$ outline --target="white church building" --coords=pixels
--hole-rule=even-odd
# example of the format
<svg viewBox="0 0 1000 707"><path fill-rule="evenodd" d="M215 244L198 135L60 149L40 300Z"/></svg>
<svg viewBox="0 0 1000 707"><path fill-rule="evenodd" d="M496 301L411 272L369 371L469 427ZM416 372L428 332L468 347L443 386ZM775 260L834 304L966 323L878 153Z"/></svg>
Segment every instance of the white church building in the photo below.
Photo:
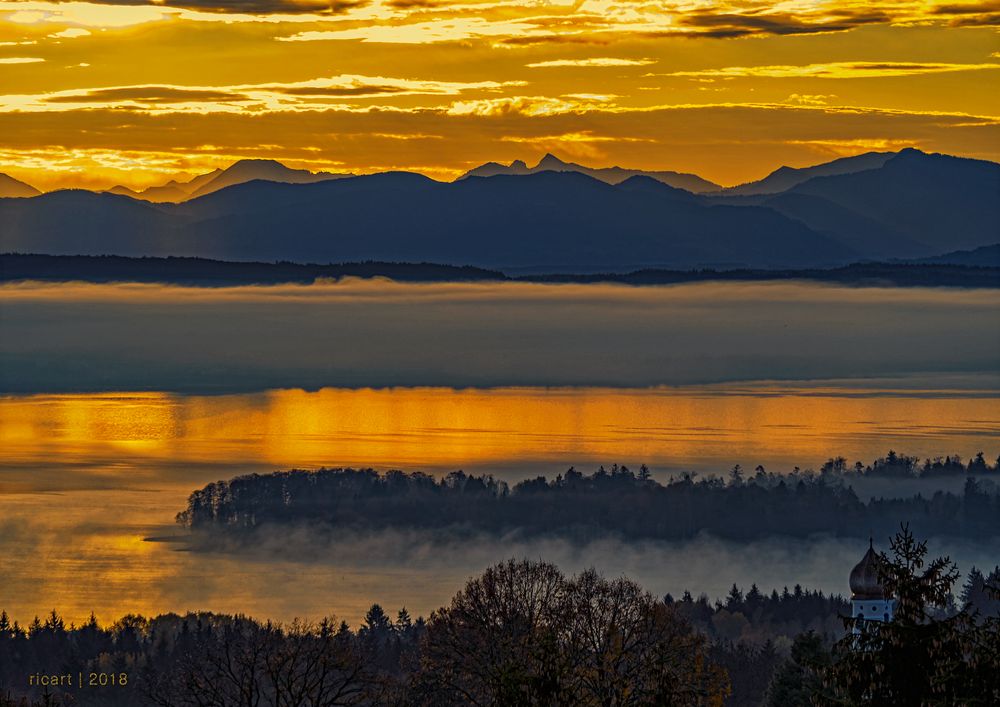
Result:
<svg viewBox="0 0 1000 707"><path fill-rule="evenodd" d="M871 539L868 550L860 562L851 571L849 580L851 592L852 616L859 619L882 622L887 622L893 619L896 600L888 595L880 582L878 577L879 557L874 550Z"/></svg>

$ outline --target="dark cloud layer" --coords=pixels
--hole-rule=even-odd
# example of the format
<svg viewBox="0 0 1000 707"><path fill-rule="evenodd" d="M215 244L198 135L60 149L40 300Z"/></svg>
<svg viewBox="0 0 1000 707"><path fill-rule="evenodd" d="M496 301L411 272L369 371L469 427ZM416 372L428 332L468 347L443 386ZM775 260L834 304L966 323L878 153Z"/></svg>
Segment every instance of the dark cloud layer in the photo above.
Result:
<svg viewBox="0 0 1000 707"><path fill-rule="evenodd" d="M280 93L295 96L318 96L341 97L359 97L385 95L407 92L404 87L369 85L359 86L331 87L285 87L274 89Z"/></svg>
<svg viewBox="0 0 1000 707"><path fill-rule="evenodd" d="M367 0L164 0L163 5L170 7L217 12L259 14L285 14L308 13L337 15L368 4Z"/></svg>
<svg viewBox="0 0 1000 707"><path fill-rule="evenodd" d="M942 5L934 7L930 11L932 15L949 18L948 25L958 27L981 27L1000 26L1000 3L995 0L989 0L985 2L978 2Z"/></svg>
<svg viewBox="0 0 1000 707"><path fill-rule="evenodd" d="M882 12L854 13L845 12L835 13L834 19L819 21L813 21L790 14L777 13L765 14L729 14L706 11L687 13L679 18L681 25L707 30L698 34L721 38L738 37L759 34L792 35L847 31L864 25L889 22L892 17Z"/></svg>
<svg viewBox="0 0 1000 707"><path fill-rule="evenodd" d="M300 14L305 13L325 15L336 15L344 13L354 8L367 5L370 0L164 0L153 3L143 0L94 0L100 4L130 6L145 5L210 12L246 14ZM58 2L69 2L73 0L54 0Z"/></svg>
<svg viewBox="0 0 1000 707"><path fill-rule="evenodd" d="M133 100L144 103L166 104L193 101L218 102L245 100L245 96L232 92L208 89L193 89L151 85L152 86L136 86L89 90L78 95L63 95L46 97L46 103L73 103L99 101Z"/></svg>

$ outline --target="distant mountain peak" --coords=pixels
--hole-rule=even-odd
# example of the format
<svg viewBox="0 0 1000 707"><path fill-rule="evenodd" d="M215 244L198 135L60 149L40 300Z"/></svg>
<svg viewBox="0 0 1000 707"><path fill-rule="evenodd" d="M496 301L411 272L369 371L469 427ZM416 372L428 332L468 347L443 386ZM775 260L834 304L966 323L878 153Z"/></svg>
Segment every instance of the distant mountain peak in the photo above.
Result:
<svg viewBox="0 0 1000 707"><path fill-rule="evenodd" d="M298 170L290 168L278 161L271 159L248 158L237 160L224 169L220 170L220 174L235 173L250 171L258 171L262 173L295 173L308 172L308 170Z"/></svg>
<svg viewBox="0 0 1000 707"><path fill-rule="evenodd" d="M535 169L551 169L569 166L575 166L570 163L565 162L551 153L546 153L541 159L536 166Z"/></svg>
<svg viewBox="0 0 1000 707"><path fill-rule="evenodd" d="M617 185L634 176L645 176L672 187L694 193L717 192L723 188L696 175L669 171L650 171L617 167L589 167L571 162L565 162L551 153L546 153L534 167L528 167L523 160L514 160L508 166L497 162L488 162L468 171L456 181L471 177L489 177L502 175L513 176L529 175L539 172L573 172L583 174L611 185Z"/></svg>
<svg viewBox="0 0 1000 707"><path fill-rule="evenodd" d="M271 159L248 158L236 161L224 169L215 171L214 175L198 184L190 193L190 198L197 198L234 185L256 180L273 181L287 183L309 183L344 177L349 175L320 172L315 173L308 170L290 168L278 161Z"/></svg>
<svg viewBox="0 0 1000 707"><path fill-rule="evenodd" d="M226 171L236 168L249 167L253 166L262 167L271 167L279 169L291 169L282 163L274 159L258 158L244 158L234 162L221 171Z"/></svg>
<svg viewBox="0 0 1000 707"><path fill-rule="evenodd" d="M104 191L154 203L179 203L211 193L227 187L252 181L259 180L288 183L310 183L352 175L318 172L289 168L278 160L257 158L239 159L224 168L216 168L208 172L190 177L173 178L162 184L136 190L121 185L117 185Z"/></svg>
<svg viewBox="0 0 1000 707"><path fill-rule="evenodd" d="M42 193L34 187L0 172L0 198L12 197L19 198L33 197Z"/></svg>

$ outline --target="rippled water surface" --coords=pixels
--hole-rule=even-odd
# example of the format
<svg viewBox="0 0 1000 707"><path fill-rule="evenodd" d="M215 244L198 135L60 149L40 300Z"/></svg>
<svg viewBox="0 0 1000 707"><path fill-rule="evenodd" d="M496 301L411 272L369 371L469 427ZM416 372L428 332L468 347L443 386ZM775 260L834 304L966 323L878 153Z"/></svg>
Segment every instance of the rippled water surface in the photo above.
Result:
<svg viewBox="0 0 1000 707"><path fill-rule="evenodd" d="M580 389L493 389L284 390L227 396L186 396L166 393L46 395L0 398L0 504L1 606L22 620L55 607L77 622L92 610L107 619L123 613L195 609L244 612L284 619L333 613L356 622L372 600L424 614L445 602L467 576L506 556L525 555L555 560L570 571L595 563L608 573L627 572L658 592L693 590L723 595L732 581L769 587L796 583L845 592L843 573L859 550L852 541L767 542L739 548L705 538L689 543L623 543L611 540L581 548L554 539L520 544L485 538L456 538L445 544L403 534L348 537L318 550L310 561L287 561L277 551L250 557L193 554L175 542L145 540L177 534L171 520L193 488L238 473L293 467L360 465L440 472L457 468L497 474L511 480L539 474L553 476L572 464L585 471L603 463L649 464L658 478L686 469L723 473L735 463L778 471L818 465L832 453L866 461L892 448L918 456L1000 450L1000 416L997 396L987 392L758 386L740 388ZM957 558L985 564L1000 556L1000 545L986 541L950 547Z"/></svg>

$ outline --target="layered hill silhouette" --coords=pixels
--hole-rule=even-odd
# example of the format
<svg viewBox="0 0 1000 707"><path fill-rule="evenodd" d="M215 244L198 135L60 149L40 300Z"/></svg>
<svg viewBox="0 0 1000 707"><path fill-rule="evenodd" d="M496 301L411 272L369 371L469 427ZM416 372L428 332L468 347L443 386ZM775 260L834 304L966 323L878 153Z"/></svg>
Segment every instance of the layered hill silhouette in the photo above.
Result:
<svg viewBox="0 0 1000 707"><path fill-rule="evenodd" d="M772 210L756 207L704 205L693 195L638 176L616 187L580 174L544 172L520 177L500 176L443 183L410 173L389 173L299 185L257 181L235 186L174 206L148 204L117 195L72 191L56 192L31 199L0 201L2 251L59 254L180 255L233 260L289 260L301 262L409 261L496 268L513 271L569 271L626 270L671 264L687 266L790 265L849 260L854 254L834 240Z"/></svg>
<svg viewBox="0 0 1000 707"><path fill-rule="evenodd" d="M163 185L153 186L140 191L136 191L124 186L119 185L107 190L109 193L118 194L156 203L184 201L191 197L192 192L197 190L220 175L223 170L217 169L206 173L185 181L171 180Z"/></svg>
<svg viewBox="0 0 1000 707"><path fill-rule="evenodd" d="M298 184L256 180L222 188L178 204L153 204L114 194L64 190L28 199L0 199L0 251L64 255L185 256L241 261L354 262L369 260L467 265L512 273L625 272L646 268L791 268L836 266L861 260L925 258L1000 242L1000 164L906 150L829 167L777 194L693 194L648 176L632 176L615 185L575 171L544 171L521 175L470 176L448 184L403 171Z"/></svg>
<svg viewBox="0 0 1000 707"><path fill-rule="evenodd" d="M253 159L239 160L225 169L217 169L185 181L172 180L163 185L151 187L138 192L123 186L112 187L109 192L156 203L171 202L175 203L206 195L228 187L256 180L262 180L286 183L301 184L340 178L352 175L292 169L275 160Z"/></svg>
<svg viewBox="0 0 1000 707"><path fill-rule="evenodd" d="M693 174L668 171L647 171L623 168L618 166L605 168L593 168L570 162L565 162L549 152L533 167L528 167L526 163L518 159L508 165L492 162L484 164L471 170L458 179L464 179L470 177L487 177L501 175L521 176L545 171L564 172L577 172L610 184L618 184L634 176L646 176L673 187L696 193L714 192L723 189L718 185Z"/></svg>
<svg viewBox="0 0 1000 707"><path fill-rule="evenodd" d="M940 265L947 265L1000 268L1000 243L969 250L962 250L913 261L917 264Z"/></svg>
<svg viewBox="0 0 1000 707"><path fill-rule="evenodd" d="M897 153L870 153L797 172L811 172L816 176L794 184L784 192L741 197L727 192L712 197L716 203L763 205L802 222L815 231L836 234L838 241L872 258L923 257L993 244L1000 240L1000 165L992 162L925 153L914 149L905 149Z"/></svg>
<svg viewBox="0 0 1000 707"><path fill-rule="evenodd" d="M24 198L36 196L41 193L38 189L5 174L0 173L0 198Z"/></svg>
<svg viewBox="0 0 1000 707"><path fill-rule="evenodd" d="M843 175L881 167L897 154L892 152L870 152L859 155L843 158L819 165L803 168L780 167L763 179L722 190L729 195L749 195L776 194L787 190L815 177Z"/></svg>
<svg viewBox="0 0 1000 707"><path fill-rule="evenodd" d="M908 148L888 160L878 169L812 179L793 187L789 193L825 199L892 229L925 246L934 254L961 249L969 249L995 243L1000 232L1000 165L990 162L964 159L943 155L930 155Z"/></svg>

